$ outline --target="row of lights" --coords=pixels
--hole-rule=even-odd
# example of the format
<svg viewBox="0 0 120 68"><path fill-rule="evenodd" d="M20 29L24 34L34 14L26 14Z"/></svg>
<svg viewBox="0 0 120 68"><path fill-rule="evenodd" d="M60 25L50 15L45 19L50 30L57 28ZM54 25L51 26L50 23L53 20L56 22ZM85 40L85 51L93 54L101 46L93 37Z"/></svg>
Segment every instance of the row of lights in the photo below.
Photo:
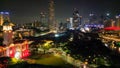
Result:
<svg viewBox="0 0 120 68"><path fill-rule="evenodd" d="M0 12L0 14L8 14L9 16L9 12Z"/></svg>

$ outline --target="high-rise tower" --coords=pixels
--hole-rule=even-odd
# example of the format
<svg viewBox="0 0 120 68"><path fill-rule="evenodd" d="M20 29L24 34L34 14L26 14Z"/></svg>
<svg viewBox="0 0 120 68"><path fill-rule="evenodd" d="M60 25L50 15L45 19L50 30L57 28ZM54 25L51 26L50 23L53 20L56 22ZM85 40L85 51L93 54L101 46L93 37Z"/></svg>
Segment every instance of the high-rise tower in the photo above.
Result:
<svg viewBox="0 0 120 68"><path fill-rule="evenodd" d="M82 20L82 16L79 15L79 13L78 9L74 8L73 17L73 24L74 22L73 26L75 29L80 27L80 26L82 23L81 18Z"/></svg>
<svg viewBox="0 0 120 68"><path fill-rule="evenodd" d="M116 26L119 27L120 27L120 16L116 16L117 21L116 22Z"/></svg>
<svg viewBox="0 0 120 68"><path fill-rule="evenodd" d="M48 22L50 31L52 31L56 29L55 14L54 9L55 11L54 6L54 0L50 0L49 5L49 14L48 18L49 16Z"/></svg>
<svg viewBox="0 0 120 68"><path fill-rule="evenodd" d="M10 21L9 12L0 12L0 26L2 26L5 20L6 20Z"/></svg>
<svg viewBox="0 0 120 68"><path fill-rule="evenodd" d="M0 26L2 26L3 22L3 16L4 15L0 14Z"/></svg>

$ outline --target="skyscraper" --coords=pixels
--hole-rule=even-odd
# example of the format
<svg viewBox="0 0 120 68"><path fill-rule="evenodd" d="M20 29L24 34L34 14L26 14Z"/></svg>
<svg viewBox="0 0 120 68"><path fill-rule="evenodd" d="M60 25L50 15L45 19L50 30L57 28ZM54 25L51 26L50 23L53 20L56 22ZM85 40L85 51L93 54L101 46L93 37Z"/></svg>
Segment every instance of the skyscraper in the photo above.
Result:
<svg viewBox="0 0 120 68"><path fill-rule="evenodd" d="M119 27L120 27L120 16L116 16L117 21L116 22L116 26Z"/></svg>
<svg viewBox="0 0 120 68"><path fill-rule="evenodd" d="M0 26L2 26L5 20L6 20L10 21L9 12L0 12Z"/></svg>
<svg viewBox="0 0 120 68"><path fill-rule="evenodd" d="M55 18L55 14L54 10L55 12L54 5L54 0L50 0L49 5L49 14L48 18L49 16L48 21L50 31L56 30L56 25Z"/></svg>
<svg viewBox="0 0 120 68"><path fill-rule="evenodd" d="M79 15L79 13L78 9L74 8L73 12L74 10L73 15L73 24L74 22L73 26L75 29L81 27L79 26L83 23L81 22L82 16Z"/></svg>
<svg viewBox="0 0 120 68"><path fill-rule="evenodd" d="M3 22L3 16L4 15L0 14L0 26L2 26Z"/></svg>

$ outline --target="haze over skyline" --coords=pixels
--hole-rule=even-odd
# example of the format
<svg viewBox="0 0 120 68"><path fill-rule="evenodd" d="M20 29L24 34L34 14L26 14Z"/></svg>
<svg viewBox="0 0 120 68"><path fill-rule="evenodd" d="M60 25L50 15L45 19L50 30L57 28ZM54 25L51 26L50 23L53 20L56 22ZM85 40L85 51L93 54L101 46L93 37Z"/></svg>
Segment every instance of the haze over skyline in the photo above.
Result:
<svg viewBox="0 0 120 68"><path fill-rule="evenodd" d="M117 15L120 13L120 0L54 0L55 2L55 16L57 20L61 20L61 21L66 19L67 18L72 17L73 12L73 8L77 8L79 10L79 14L83 16L84 18L89 16L90 13L95 13L93 14L99 15L109 12L110 14ZM48 10L49 0L1 0L0 3L0 11L6 11L10 12L10 17L13 22L18 23L26 23L33 22L35 20L40 20L40 12L44 12L48 13Z"/></svg>

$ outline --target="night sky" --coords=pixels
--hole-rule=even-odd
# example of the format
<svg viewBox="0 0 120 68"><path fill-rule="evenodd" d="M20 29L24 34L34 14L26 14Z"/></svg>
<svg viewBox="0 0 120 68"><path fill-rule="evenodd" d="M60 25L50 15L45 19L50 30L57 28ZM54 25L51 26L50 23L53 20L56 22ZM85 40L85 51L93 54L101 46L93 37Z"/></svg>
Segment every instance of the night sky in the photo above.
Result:
<svg viewBox="0 0 120 68"><path fill-rule="evenodd" d="M73 12L73 8L77 8L79 10L79 14L83 16L83 18L87 18L88 17L90 13L95 13L93 14L99 15L104 14L108 12L112 15L116 15L120 13L120 0L55 0L55 15L56 19L62 21L66 19L67 18L72 17ZM48 13L48 4L49 0L0 0L0 11L6 11L10 12L10 17L13 22L18 23L26 23L33 22L35 20L40 20L40 12L44 12Z"/></svg>

